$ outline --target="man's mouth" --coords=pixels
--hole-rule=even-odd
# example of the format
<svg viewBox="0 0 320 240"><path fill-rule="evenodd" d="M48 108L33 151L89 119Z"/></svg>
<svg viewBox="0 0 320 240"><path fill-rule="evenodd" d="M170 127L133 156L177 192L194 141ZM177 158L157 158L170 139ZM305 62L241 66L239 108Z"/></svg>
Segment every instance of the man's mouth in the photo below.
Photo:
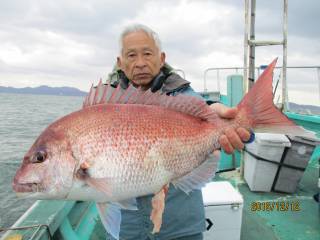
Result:
<svg viewBox="0 0 320 240"><path fill-rule="evenodd" d="M151 74L147 73L137 73L139 74L135 74L134 77L135 79L139 79L150 78L151 76Z"/></svg>

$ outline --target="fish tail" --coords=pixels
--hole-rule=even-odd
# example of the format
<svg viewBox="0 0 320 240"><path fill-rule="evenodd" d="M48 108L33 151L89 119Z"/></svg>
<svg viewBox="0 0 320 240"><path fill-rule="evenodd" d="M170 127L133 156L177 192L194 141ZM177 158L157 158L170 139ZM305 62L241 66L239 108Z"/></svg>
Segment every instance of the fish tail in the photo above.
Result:
<svg viewBox="0 0 320 240"><path fill-rule="evenodd" d="M273 100L273 90L272 86L273 76L273 71L277 61L276 58L265 70L250 90L244 97L237 107L239 112L237 118L236 118L238 122L247 122L243 124L252 128L257 132L268 132L284 134L298 136L310 137L315 138L315 134L306 130L299 126L298 126L285 115L274 105Z"/></svg>

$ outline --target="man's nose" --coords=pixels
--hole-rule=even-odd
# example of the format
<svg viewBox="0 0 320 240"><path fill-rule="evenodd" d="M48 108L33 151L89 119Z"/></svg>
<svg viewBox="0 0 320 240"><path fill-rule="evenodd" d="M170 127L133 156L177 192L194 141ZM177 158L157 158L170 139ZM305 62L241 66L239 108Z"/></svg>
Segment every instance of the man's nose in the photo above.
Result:
<svg viewBox="0 0 320 240"><path fill-rule="evenodd" d="M138 55L136 63L136 67L141 68L145 67L146 65L146 63L144 57L142 55Z"/></svg>

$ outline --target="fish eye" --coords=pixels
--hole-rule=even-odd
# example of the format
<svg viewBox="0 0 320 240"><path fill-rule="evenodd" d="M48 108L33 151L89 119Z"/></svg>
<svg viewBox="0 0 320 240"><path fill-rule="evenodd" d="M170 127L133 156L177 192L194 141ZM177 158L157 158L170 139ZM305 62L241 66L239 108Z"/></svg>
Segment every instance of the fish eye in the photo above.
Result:
<svg viewBox="0 0 320 240"><path fill-rule="evenodd" d="M36 151L35 157L35 161L33 162L39 163L44 162L46 160L46 156L47 156L46 152L42 151L38 151L37 153Z"/></svg>

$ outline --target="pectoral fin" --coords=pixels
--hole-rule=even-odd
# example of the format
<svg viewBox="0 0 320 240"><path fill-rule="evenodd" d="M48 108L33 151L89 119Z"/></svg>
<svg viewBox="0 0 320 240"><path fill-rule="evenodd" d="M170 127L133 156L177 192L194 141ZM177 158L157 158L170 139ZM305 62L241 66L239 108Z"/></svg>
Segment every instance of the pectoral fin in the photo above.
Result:
<svg viewBox="0 0 320 240"><path fill-rule="evenodd" d="M112 185L108 184L108 179L106 178L92 178L88 177L85 181L88 185L96 189L101 192L105 193L107 196L107 197L111 198L112 194L111 186Z"/></svg>
<svg viewBox="0 0 320 240"><path fill-rule="evenodd" d="M104 193L110 198L112 195L112 191L110 182L108 178L94 178L91 176L90 175L90 166L87 162L83 162L78 170L76 174L77 178L83 181L88 185L97 190Z"/></svg>

